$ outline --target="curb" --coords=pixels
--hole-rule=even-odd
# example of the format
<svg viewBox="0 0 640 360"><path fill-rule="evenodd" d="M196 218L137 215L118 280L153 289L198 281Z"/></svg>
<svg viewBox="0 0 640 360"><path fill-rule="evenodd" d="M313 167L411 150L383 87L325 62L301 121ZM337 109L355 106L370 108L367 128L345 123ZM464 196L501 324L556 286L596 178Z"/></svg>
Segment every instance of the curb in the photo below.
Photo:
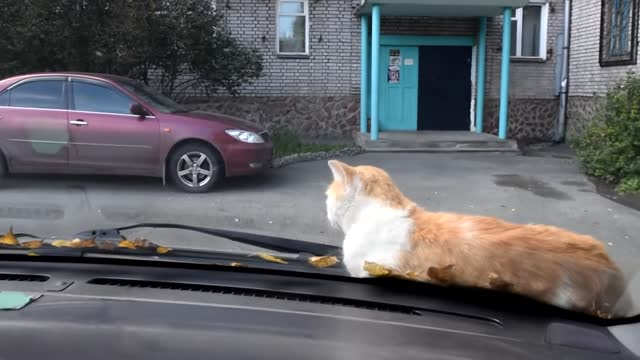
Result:
<svg viewBox="0 0 640 360"><path fill-rule="evenodd" d="M353 156L361 154L366 151L360 147L355 146L337 150L326 152L306 153L294 154L274 159L272 162L272 168L281 168L285 166L297 163L304 162L321 160L325 160L337 157Z"/></svg>

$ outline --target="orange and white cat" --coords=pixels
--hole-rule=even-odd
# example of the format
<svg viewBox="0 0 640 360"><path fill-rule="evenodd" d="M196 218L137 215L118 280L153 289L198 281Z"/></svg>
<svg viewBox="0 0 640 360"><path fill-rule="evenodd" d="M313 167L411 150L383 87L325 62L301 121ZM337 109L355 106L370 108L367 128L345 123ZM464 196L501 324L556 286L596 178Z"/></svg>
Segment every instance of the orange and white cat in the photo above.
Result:
<svg viewBox="0 0 640 360"><path fill-rule="evenodd" d="M607 254L603 245L592 237L578 234L552 226L513 224L496 218L445 213L429 212L419 207L400 191L386 172L376 167L366 166L353 167L332 159L329 164L334 178L326 193L328 218L332 225L341 229L345 234L343 245L343 262L352 276L368 278L369 272L364 269L365 262L371 262L419 280L438 284L480 287L513 292L567 309L605 316L616 314L623 310L613 308L622 295L625 285L624 276Z"/></svg>

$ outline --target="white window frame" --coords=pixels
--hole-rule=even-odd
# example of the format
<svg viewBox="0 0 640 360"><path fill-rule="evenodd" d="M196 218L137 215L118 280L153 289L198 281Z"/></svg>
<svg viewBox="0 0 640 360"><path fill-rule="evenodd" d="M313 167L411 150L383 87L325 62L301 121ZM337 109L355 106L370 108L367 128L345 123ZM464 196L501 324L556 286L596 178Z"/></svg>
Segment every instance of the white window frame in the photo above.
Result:
<svg viewBox="0 0 640 360"><path fill-rule="evenodd" d="M522 56L522 44L523 8L516 9L515 13L511 20L515 20L517 25L516 38L516 50L515 55L512 55L511 58L534 59L538 59L547 60L547 38L549 5L547 1L531 1L524 7L537 6L541 7L540 34L540 39L539 50L540 56Z"/></svg>
<svg viewBox="0 0 640 360"><path fill-rule="evenodd" d="M309 14L309 0L277 0L276 3L276 33L275 40L276 54L283 56L309 56L309 48L310 38L309 31L310 27ZM279 48L280 41L279 37L280 21L280 15L305 16L305 52L281 52ZM304 9L304 13L280 13L280 3L303 3Z"/></svg>

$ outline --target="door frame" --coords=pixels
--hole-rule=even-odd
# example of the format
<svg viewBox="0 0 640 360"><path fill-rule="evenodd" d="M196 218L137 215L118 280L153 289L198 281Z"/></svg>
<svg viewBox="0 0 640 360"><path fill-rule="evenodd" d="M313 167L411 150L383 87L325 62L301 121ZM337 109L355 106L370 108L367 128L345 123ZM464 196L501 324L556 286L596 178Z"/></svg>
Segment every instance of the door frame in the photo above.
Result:
<svg viewBox="0 0 640 360"><path fill-rule="evenodd" d="M475 131L476 125L475 102L477 82L476 75L477 77L477 40L475 36L453 35L399 35L387 34L380 36L380 46L467 46L471 47L472 51L471 74L471 82L470 127L469 131ZM382 62L379 67L383 67Z"/></svg>

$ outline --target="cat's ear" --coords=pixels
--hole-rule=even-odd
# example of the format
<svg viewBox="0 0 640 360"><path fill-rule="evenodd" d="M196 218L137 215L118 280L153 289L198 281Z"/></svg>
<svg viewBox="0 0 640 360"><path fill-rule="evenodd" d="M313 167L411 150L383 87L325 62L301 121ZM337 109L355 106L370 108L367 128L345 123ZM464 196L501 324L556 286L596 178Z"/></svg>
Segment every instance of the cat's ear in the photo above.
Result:
<svg viewBox="0 0 640 360"><path fill-rule="evenodd" d="M332 160L328 161L329 168L330 168L334 178L334 180L340 181L347 182L352 178L355 172L353 168L346 164L340 161L336 160Z"/></svg>

